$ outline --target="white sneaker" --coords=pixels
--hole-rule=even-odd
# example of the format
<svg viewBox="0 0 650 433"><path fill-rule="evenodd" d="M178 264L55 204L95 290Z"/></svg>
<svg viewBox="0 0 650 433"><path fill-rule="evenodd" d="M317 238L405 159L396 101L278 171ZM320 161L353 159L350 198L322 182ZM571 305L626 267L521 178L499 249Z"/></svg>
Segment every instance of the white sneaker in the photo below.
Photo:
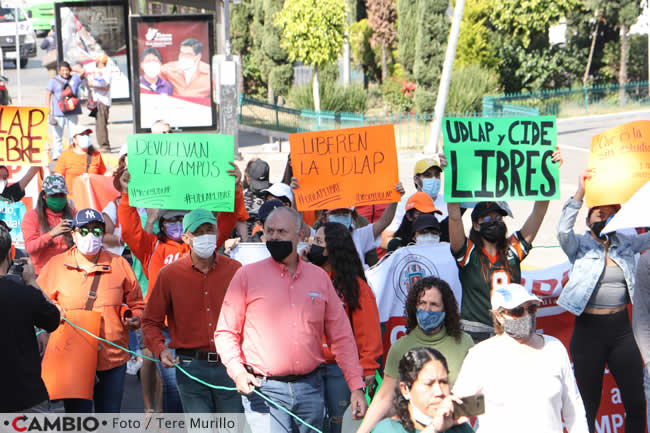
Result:
<svg viewBox="0 0 650 433"><path fill-rule="evenodd" d="M143 362L143 358L132 358L127 362L127 366L126 373L130 375L137 375L138 372L142 366Z"/></svg>

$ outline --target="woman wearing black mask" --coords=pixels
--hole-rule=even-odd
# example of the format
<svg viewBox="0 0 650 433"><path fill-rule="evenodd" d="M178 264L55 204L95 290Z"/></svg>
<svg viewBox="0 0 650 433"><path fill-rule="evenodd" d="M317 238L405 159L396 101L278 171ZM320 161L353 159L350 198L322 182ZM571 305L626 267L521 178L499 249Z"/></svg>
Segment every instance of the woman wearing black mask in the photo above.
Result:
<svg viewBox="0 0 650 433"><path fill-rule="evenodd" d="M379 322L379 315L374 295L367 283L362 265L349 230L343 224L327 222L321 226L314 237L314 241L307 254L307 258L314 264L321 267L330 275L333 285L344 304L356 341L359 353L360 362L364 370L364 375L367 385L375 379L375 370L380 367L377 361L382 352L381 332ZM324 370L325 400L327 412L326 424L330 433L341 433L343 414L350 402L350 392L343 375L324 339L324 355L327 363Z"/></svg>
<svg viewBox="0 0 650 433"><path fill-rule="evenodd" d="M560 219L557 236L561 246L573 266L569 280L556 303L577 316L570 345L576 379L585 407L590 432L594 432L596 416L600 403L604 370L607 364L620 390L622 402L626 411L625 432L644 432L646 423L643 384L643 362L630 325L627 308L633 297L635 281L635 254L650 248L650 233L628 236L618 233L603 234L602 230L621 206L615 204L592 207L588 212L586 223L590 230L580 236L574 232L573 228L585 194L585 181L591 178L593 173L588 169L580 176L578 191L564 206Z"/></svg>

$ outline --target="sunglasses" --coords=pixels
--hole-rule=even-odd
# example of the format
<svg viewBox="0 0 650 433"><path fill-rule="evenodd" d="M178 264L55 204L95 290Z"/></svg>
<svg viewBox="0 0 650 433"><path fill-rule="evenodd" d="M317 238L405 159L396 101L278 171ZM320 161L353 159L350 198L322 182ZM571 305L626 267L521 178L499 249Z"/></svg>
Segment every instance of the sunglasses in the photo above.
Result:
<svg viewBox="0 0 650 433"><path fill-rule="evenodd" d="M523 306L519 306L513 309L507 310L505 310L505 313L513 317L519 318L523 316L524 315L524 311L527 311L529 315L533 315L537 313L539 306L538 304L532 304L525 308Z"/></svg>
<svg viewBox="0 0 650 433"><path fill-rule="evenodd" d="M81 227L78 231L84 237L91 233L96 236L101 236L104 234L104 230L98 227L91 229L85 227Z"/></svg>

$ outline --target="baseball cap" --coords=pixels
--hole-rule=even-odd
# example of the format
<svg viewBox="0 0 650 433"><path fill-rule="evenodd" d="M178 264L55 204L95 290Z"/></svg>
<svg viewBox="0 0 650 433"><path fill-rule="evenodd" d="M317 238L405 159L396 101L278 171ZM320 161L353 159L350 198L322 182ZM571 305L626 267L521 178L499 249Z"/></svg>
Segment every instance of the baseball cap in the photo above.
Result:
<svg viewBox="0 0 650 433"><path fill-rule="evenodd" d="M257 215L259 220L263 223L274 209L284 206L283 202L279 200L271 200L263 203L260 207Z"/></svg>
<svg viewBox="0 0 650 433"><path fill-rule="evenodd" d="M294 199L293 193L289 185L282 183L275 183L268 188L263 190L262 193L267 193L272 195L278 198L283 197L287 197L293 205Z"/></svg>
<svg viewBox="0 0 650 433"><path fill-rule="evenodd" d="M175 210L168 209L164 210L161 210L160 215L161 218L166 220L174 218L180 216L184 216L189 213L187 212L189 211L179 210Z"/></svg>
<svg viewBox="0 0 650 433"><path fill-rule="evenodd" d="M246 171L250 179L250 184L253 190L260 191L269 188L270 184L269 179L269 167L268 163L260 159L251 162Z"/></svg>
<svg viewBox="0 0 650 433"><path fill-rule="evenodd" d="M442 169L439 162L438 158L423 158L425 159L418 160L415 165L414 170L414 175L418 175L426 172L429 168L433 167L437 167Z"/></svg>
<svg viewBox="0 0 650 433"><path fill-rule="evenodd" d="M65 183L65 179L62 175L58 174L52 174L44 179L42 183L42 190L49 196L61 193L65 194L69 193Z"/></svg>
<svg viewBox="0 0 650 433"><path fill-rule="evenodd" d="M426 192L418 191L410 196L405 206L406 211L413 209L417 209L419 211L423 213L430 213L434 212L438 213L442 215L442 212L436 209L432 199Z"/></svg>
<svg viewBox="0 0 650 433"><path fill-rule="evenodd" d="M105 225L105 222L101 212L90 208L86 208L78 211L75 215L73 219L73 227L81 227L95 221Z"/></svg>
<svg viewBox="0 0 650 433"><path fill-rule="evenodd" d="M73 133L72 136L81 135L86 133L90 133L89 134L93 132L92 129L89 128L85 126L77 124L72 129Z"/></svg>
<svg viewBox="0 0 650 433"><path fill-rule="evenodd" d="M507 216L508 212L501 207L497 202L478 202L475 206L471 214L472 221L475 221L491 212L497 212L503 216Z"/></svg>
<svg viewBox="0 0 650 433"><path fill-rule="evenodd" d="M434 229L440 232L440 225L434 215L428 214L420 214L416 219L413 226L414 232L421 232L426 229Z"/></svg>
<svg viewBox="0 0 650 433"><path fill-rule="evenodd" d="M491 298L492 310L497 310L498 308L513 309L529 301L536 301L541 303L541 300L527 291L526 288L519 284L511 283L493 290Z"/></svg>
<svg viewBox="0 0 650 433"><path fill-rule="evenodd" d="M193 232L201 226L202 224L207 223L217 225L217 220L212 212L204 209L195 209L185 215L183 221L183 232Z"/></svg>

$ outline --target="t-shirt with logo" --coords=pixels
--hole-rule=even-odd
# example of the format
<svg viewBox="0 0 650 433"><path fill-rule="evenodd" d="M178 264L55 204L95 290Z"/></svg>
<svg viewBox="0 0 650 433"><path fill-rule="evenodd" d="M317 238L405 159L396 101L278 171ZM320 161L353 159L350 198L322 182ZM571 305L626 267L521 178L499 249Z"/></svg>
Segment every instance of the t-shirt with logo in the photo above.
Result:
<svg viewBox="0 0 650 433"><path fill-rule="evenodd" d="M491 294L493 289L511 283L521 283L520 263L528 254L532 246L522 236L520 232L516 232L508 238L509 246L507 256L511 269L510 275L505 269L503 258L499 255L491 257L486 250L475 245L471 240L467 239L463 247L458 251L452 253L456 259L459 270L459 277L463 292L461 310L462 319L492 326L493 322L489 311L491 307ZM481 268L481 254L486 259L487 267L487 275L483 275Z"/></svg>

